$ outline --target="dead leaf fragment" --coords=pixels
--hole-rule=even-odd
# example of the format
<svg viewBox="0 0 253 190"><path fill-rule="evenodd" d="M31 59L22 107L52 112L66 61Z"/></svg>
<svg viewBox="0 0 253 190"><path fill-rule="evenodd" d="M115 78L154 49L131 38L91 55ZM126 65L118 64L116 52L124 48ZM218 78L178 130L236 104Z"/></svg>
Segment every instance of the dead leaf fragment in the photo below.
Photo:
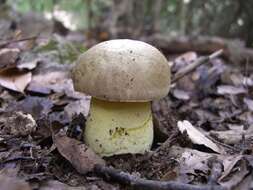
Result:
<svg viewBox="0 0 253 190"><path fill-rule="evenodd" d="M195 150L189 149L185 149L185 150L182 154L180 160L180 172L186 174L191 174L198 175L197 171L201 171L204 174L208 175L209 171L209 168L207 163L209 158L210 159L213 155L213 154L206 153Z"/></svg>
<svg viewBox="0 0 253 190"><path fill-rule="evenodd" d="M229 85L221 85L217 87L217 90L218 94L223 94L221 95L229 94L234 95L247 93L247 90L243 87L237 87Z"/></svg>
<svg viewBox="0 0 253 190"><path fill-rule="evenodd" d="M248 98L244 98L243 100L244 102L247 106L250 111L253 111L253 100Z"/></svg>
<svg viewBox="0 0 253 190"><path fill-rule="evenodd" d="M23 62L17 65L17 68L21 70L24 69L32 70L32 69L36 68L37 65L39 61L37 58L36 60L35 60L28 62Z"/></svg>
<svg viewBox="0 0 253 190"><path fill-rule="evenodd" d="M31 72L28 72L20 71L16 69L10 69L0 72L0 85L8 89L19 92L23 93L26 87L30 82L32 78L32 76Z"/></svg>
<svg viewBox="0 0 253 190"><path fill-rule="evenodd" d="M177 89L176 89L172 91L173 96L177 98L178 99L185 100L189 100L190 98L190 96L188 92L183 90Z"/></svg>
<svg viewBox="0 0 253 190"><path fill-rule="evenodd" d="M53 72L44 73L33 76L31 84L36 87L36 86L42 88L47 88L52 90L55 92L59 92L73 91L73 87L72 80L69 78L67 73L62 71L51 71ZM30 86L30 91L34 91L33 90Z"/></svg>
<svg viewBox="0 0 253 190"><path fill-rule="evenodd" d="M233 156L227 157L227 158L223 160L224 171L222 175L223 176L220 176L219 180L221 181L225 178L231 173L233 168L235 167L236 163L237 163L244 157L241 155L237 155L239 156Z"/></svg>
<svg viewBox="0 0 253 190"><path fill-rule="evenodd" d="M182 134L185 130L186 131L189 137L193 143L201 145L204 145L209 148L218 153L223 153L222 149L217 146L214 142L209 139L202 133L192 125L189 121L185 120L183 121L178 121L177 125L179 129L181 132Z"/></svg>
<svg viewBox="0 0 253 190"><path fill-rule="evenodd" d="M41 60L41 59L37 57L39 56L34 53L30 51L25 51L27 52L22 52L22 54L20 56L20 61L19 59L17 66L15 67L21 70L23 69L32 70L36 68L39 62L40 64Z"/></svg>
<svg viewBox="0 0 253 190"><path fill-rule="evenodd" d="M231 189L237 187L244 179L250 173L247 161L242 157L238 156L240 157L234 157L227 166L227 168L224 168L225 171L223 175L220 177L219 182L223 187L228 187L226 188ZM229 177L228 175L229 173Z"/></svg>
<svg viewBox="0 0 253 190"><path fill-rule="evenodd" d="M7 48L4 48L0 50L0 70L11 68L15 67L16 63L17 58L18 59L20 52L20 50L16 48L11 49Z"/></svg>
<svg viewBox="0 0 253 190"><path fill-rule="evenodd" d="M66 136L65 132L62 131L60 132L54 136L54 142L57 148L61 155L69 161L78 172L82 174L86 174L87 172L92 171L95 165L97 164L101 165L105 165L105 161L97 155L87 146L83 143L77 140L70 138Z"/></svg>
<svg viewBox="0 0 253 190"><path fill-rule="evenodd" d="M196 150L195 150L188 148L181 148L183 147L173 145L169 148L170 152L168 153L173 159L177 160L177 164L174 168L174 170L178 170L179 174L177 180L183 183L192 183L199 180L198 179L200 176L202 180L203 178L208 179L210 174L210 168L208 164L209 160L217 157L218 159L223 155L219 155L212 153L207 153Z"/></svg>

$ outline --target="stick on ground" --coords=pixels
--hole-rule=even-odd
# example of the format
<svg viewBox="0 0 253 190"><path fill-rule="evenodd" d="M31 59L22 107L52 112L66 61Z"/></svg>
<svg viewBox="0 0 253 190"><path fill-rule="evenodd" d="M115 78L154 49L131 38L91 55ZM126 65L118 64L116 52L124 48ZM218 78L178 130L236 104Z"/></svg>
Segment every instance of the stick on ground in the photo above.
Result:
<svg viewBox="0 0 253 190"><path fill-rule="evenodd" d="M94 169L95 173L100 176L107 180L109 180L117 182L123 185L127 185L132 187L133 189L148 190L215 190L227 190L226 188L221 186L215 185L193 185L170 181L166 182L167 181L161 181L149 180L137 177L125 172L119 171L113 168L104 166L96 165Z"/></svg>
<svg viewBox="0 0 253 190"><path fill-rule="evenodd" d="M27 37L19 39L15 39L3 42L1 43L0 41L0 48L2 48L10 44L24 41L33 40L37 39L39 37L37 36L30 36L32 37Z"/></svg>
<svg viewBox="0 0 253 190"><path fill-rule="evenodd" d="M210 60L215 58L219 56L223 53L223 49L219 50L208 56L204 56L199 58L194 62L191 64L190 64L183 69L178 71L175 75L173 79L172 78L172 83L175 83L176 82L183 77L188 74L194 71L196 68L205 63L208 63Z"/></svg>

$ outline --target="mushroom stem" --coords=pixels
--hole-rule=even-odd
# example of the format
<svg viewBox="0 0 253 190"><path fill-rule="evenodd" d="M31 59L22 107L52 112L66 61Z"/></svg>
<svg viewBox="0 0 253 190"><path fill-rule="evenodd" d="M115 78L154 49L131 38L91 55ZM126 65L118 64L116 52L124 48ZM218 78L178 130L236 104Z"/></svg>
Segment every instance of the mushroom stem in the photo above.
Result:
<svg viewBox="0 0 253 190"><path fill-rule="evenodd" d="M153 140L153 126L150 102L112 102L100 100L92 98L90 110L90 115L87 121L85 131L85 140L88 145L97 153L102 156L110 156L119 154L130 153L143 153L148 150L150 150Z"/></svg>

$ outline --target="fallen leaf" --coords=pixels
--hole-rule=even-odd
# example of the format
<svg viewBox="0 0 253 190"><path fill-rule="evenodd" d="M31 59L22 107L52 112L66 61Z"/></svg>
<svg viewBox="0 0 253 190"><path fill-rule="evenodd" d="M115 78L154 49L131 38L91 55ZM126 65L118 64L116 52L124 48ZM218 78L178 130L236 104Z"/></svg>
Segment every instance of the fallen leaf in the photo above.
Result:
<svg viewBox="0 0 253 190"><path fill-rule="evenodd" d="M17 65L17 68L21 70L24 69L32 70L32 69L36 68L37 65L39 61L37 58L36 60L35 60L28 62L23 62Z"/></svg>
<svg viewBox="0 0 253 190"><path fill-rule="evenodd" d="M180 160L180 173L184 175L196 175L198 176L200 172L207 176L209 172L208 161L212 156L215 156L212 154L206 153L195 150L188 149L184 149L186 150L182 153Z"/></svg>
<svg viewBox="0 0 253 190"><path fill-rule="evenodd" d="M233 190L245 190L252 189L253 185L252 180L253 182L253 178L252 175L249 175L245 177Z"/></svg>
<svg viewBox="0 0 253 190"><path fill-rule="evenodd" d="M178 181L185 183L190 183L199 182L204 179L204 181L209 179L211 170L210 165L210 161L213 162L218 161L222 164L224 169L219 178L218 176L217 182L224 187L228 187L228 189L233 189L239 185L247 176L251 176L251 180L253 175L249 175L251 171L250 161L241 155L222 155L218 154L201 152L196 150L175 146L171 146L169 150L170 157L173 157L173 159L177 160L178 165L175 167L179 168L179 176Z"/></svg>
<svg viewBox="0 0 253 190"><path fill-rule="evenodd" d="M195 91L196 93L200 93L209 94L211 91L212 93L212 88L216 85L217 81L219 81L222 74L226 69L226 67L223 62L220 61L220 59L214 59L216 60L212 60L212 66L203 65L196 69L196 71L192 74L192 78L196 81L196 87Z"/></svg>
<svg viewBox="0 0 253 190"><path fill-rule="evenodd" d="M105 161L97 155L87 146L83 143L77 140L67 137L64 131L60 131L60 132L56 134L53 138L53 140L58 150L62 156L68 160L79 173L84 174L93 170L93 169L96 164L105 165Z"/></svg>
<svg viewBox="0 0 253 190"><path fill-rule="evenodd" d="M217 87L217 90L218 94L223 94L221 95L230 94L234 95L238 94L242 94L247 93L247 90L243 87L238 87L227 85L221 85Z"/></svg>
<svg viewBox="0 0 253 190"><path fill-rule="evenodd" d="M190 98L190 96L188 92L183 90L177 89L176 89L172 91L173 96L177 98L178 99L185 100L189 100Z"/></svg>
<svg viewBox="0 0 253 190"><path fill-rule="evenodd" d="M209 122L217 121L219 118L218 116L208 110L202 109L195 109L194 111L198 117L199 123L203 123L208 121Z"/></svg>
<svg viewBox="0 0 253 190"><path fill-rule="evenodd" d="M243 100L244 102L247 106L250 111L253 111L253 100L248 98L244 98Z"/></svg>
<svg viewBox="0 0 253 190"><path fill-rule="evenodd" d="M224 171L222 175L220 176L219 180L221 181L231 173L233 168L235 167L236 163L242 159L244 157L241 155L237 155L239 156L230 156L229 158L229 156L225 159L223 161Z"/></svg>
<svg viewBox="0 0 253 190"><path fill-rule="evenodd" d="M212 136L213 136L220 141L226 144L231 145L239 144L242 140L242 139L249 140L252 138L253 134L253 127L249 127L246 131L243 126L244 125L228 125L229 129L230 130L221 131L217 131L213 130L208 133Z"/></svg>
<svg viewBox="0 0 253 190"><path fill-rule="evenodd" d="M32 76L31 72L28 72L20 71L16 69L7 69L9 70L5 70L1 72L0 73L0 85L8 89L19 92L23 93L26 87L30 82L32 78Z"/></svg>
<svg viewBox="0 0 253 190"><path fill-rule="evenodd" d="M218 153L223 153L223 152L214 142L209 139L201 132L192 125L189 121L185 120L183 121L178 121L177 125L181 133L184 133L182 132L186 131L189 137L194 144L204 145L209 148Z"/></svg>
<svg viewBox="0 0 253 190"><path fill-rule="evenodd" d="M11 49L7 48L4 48L0 50L0 70L12 68L16 66L16 62L19 56L20 52L20 50L16 48Z"/></svg>
<svg viewBox="0 0 253 190"><path fill-rule="evenodd" d="M50 94L52 90L49 88L48 87L39 85L35 83L31 82L26 89L26 91L27 91L33 94L49 95Z"/></svg>
<svg viewBox="0 0 253 190"><path fill-rule="evenodd" d="M247 177L250 172L247 161L244 159L239 157L234 157L234 158L228 168L225 168L224 169L226 173L227 174L229 174L229 176L227 175L222 175L220 179L219 180L219 184L226 188L231 189L236 187ZM230 171L228 172L227 173L225 169L227 169ZM233 172L232 170L233 168Z"/></svg>
<svg viewBox="0 0 253 190"><path fill-rule="evenodd" d="M31 114L35 120L40 119L43 115L47 115L50 112L53 105L52 101L47 98L43 98L34 96L27 96L26 98L18 102L10 103L7 109L9 110L7 111L22 111L22 112Z"/></svg>
<svg viewBox="0 0 253 190"><path fill-rule="evenodd" d="M37 57L37 55L29 51L25 52L20 55L20 59L16 67L21 70L24 69L26 69L31 70L36 68L39 62L41 62L41 59Z"/></svg>
<svg viewBox="0 0 253 190"><path fill-rule="evenodd" d="M208 180L210 173L209 160L217 157L218 160L220 156L222 156L212 153L207 153L196 150L195 150L188 148L184 148L177 146L172 146L169 148L169 152L170 158L176 159L177 163L174 167L174 170L179 170L179 174L177 180L183 183L193 183L196 181L198 182L201 177L202 181L204 179Z"/></svg>
<svg viewBox="0 0 253 190"><path fill-rule="evenodd" d="M30 86L28 90L33 91L32 87L38 87L46 89L50 89L56 92L61 93L59 92L73 91L73 85L72 80L68 77L68 73L67 73L63 71L53 71L51 72L43 73L36 75L34 75L31 82L32 86Z"/></svg>
<svg viewBox="0 0 253 190"><path fill-rule="evenodd" d="M2 125L0 134L8 135L21 136L25 136L29 135L36 130L36 123L32 116L29 114L25 114L21 112L13 112L9 113L6 113L1 116L0 121Z"/></svg>

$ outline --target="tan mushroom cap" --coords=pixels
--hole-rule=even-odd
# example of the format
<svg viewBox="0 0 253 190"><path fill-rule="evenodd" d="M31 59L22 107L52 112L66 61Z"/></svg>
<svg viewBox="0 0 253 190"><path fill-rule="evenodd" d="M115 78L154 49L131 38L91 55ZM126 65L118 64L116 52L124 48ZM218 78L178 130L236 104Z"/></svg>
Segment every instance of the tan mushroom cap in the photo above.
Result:
<svg viewBox="0 0 253 190"><path fill-rule="evenodd" d="M81 55L72 71L72 76L74 84L74 88L78 91L83 92L99 99L110 101L125 102L144 102L162 98L162 97L166 96L169 91L170 83L170 68L164 55L156 48L144 42L134 40L122 39L112 40L100 43L94 46Z"/></svg>

